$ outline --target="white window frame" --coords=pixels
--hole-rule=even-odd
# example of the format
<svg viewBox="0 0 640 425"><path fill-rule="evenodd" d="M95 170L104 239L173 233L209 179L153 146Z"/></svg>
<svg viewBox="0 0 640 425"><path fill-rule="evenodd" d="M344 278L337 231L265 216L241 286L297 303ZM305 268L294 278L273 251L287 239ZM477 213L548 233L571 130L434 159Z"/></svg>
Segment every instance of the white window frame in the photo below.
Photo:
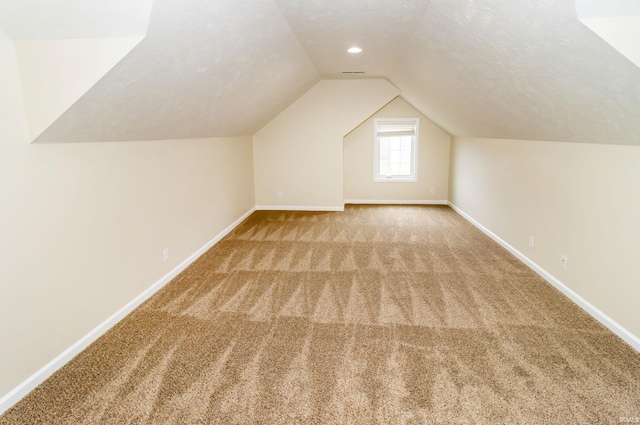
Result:
<svg viewBox="0 0 640 425"><path fill-rule="evenodd" d="M374 118L374 149L373 182L417 182L417 175L419 135L419 118ZM379 126L388 126L393 124L402 125L415 125L415 130L412 137L412 144L410 166L411 173L407 176L401 175L380 175L380 143Z"/></svg>

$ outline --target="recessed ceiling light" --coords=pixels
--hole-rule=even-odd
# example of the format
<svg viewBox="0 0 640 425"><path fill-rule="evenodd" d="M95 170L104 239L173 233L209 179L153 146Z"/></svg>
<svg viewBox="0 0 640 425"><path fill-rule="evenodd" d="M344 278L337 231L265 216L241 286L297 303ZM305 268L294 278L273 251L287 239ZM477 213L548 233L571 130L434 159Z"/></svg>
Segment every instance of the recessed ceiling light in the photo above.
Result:
<svg viewBox="0 0 640 425"><path fill-rule="evenodd" d="M358 53L362 52L362 48L356 47L355 46L350 48L347 51L350 53Z"/></svg>

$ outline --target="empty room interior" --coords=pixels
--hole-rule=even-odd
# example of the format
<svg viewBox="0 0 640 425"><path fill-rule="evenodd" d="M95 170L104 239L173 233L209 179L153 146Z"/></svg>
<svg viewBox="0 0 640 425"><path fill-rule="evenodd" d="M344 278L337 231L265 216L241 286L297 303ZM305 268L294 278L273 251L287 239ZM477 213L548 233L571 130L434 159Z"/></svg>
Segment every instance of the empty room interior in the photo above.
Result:
<svg viewBox="0 0 640 425"><path fill-rule="evenodd" d="M471 0L318 0L152 0L84 1L5 0L0 5L0 424L159 423L640 423L640 3L634 0L479 1Z"/></svg>

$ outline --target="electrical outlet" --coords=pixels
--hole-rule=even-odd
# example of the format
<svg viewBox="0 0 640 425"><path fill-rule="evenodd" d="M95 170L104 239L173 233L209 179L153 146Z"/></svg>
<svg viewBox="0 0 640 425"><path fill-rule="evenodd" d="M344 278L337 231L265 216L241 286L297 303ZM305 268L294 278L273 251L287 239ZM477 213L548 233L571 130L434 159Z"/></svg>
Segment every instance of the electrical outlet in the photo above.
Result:
<svg viewBox="0 0 640 425"><path fill-rule="evenodd" d="M534 248L534 238L535 237L531 236L529 238L529 246L530 248Z"/></svg>
<svg viewBox="0 0 640 425"><path fill-rule="evenodd" d="M435 194L435 187L432 187L430 190L431 194Z"/></svg>
<svg viewBox="0 0 640 425"><path fill-rule="evenodd" d="M278 199L283 199L283 192L278 192L277 197L278 195Z"/></svg>
<svg viewBox="0 0 640 425"><path fill-rule="evenodd" d="M568 261L566 256L562 255L561 256L560 263L560 267L565 270L567 269L567 261Z"/></svg>
<svg viewBox="0 0 640 425"><path fill-rule="evenodd" d="M163 261L166 262L169 258L169 249L167 248L166 247L163 251Z"/></svg>

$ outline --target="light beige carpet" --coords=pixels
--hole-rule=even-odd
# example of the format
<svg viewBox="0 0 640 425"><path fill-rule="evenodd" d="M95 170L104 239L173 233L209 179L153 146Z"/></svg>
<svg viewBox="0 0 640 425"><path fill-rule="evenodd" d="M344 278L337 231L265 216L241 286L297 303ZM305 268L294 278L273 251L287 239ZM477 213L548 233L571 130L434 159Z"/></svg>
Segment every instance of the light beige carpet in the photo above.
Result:
<svg viewBox="0 0 640 425"><path fill-rule="evenodd" d="M351 206L344 213L257 212L191 266L186 271L1 417L0 424L350 424L401 423L508 424L602 424L640 417L640 355L537 276L534 272L446 207L396 206L389 207Z"/></svg>

